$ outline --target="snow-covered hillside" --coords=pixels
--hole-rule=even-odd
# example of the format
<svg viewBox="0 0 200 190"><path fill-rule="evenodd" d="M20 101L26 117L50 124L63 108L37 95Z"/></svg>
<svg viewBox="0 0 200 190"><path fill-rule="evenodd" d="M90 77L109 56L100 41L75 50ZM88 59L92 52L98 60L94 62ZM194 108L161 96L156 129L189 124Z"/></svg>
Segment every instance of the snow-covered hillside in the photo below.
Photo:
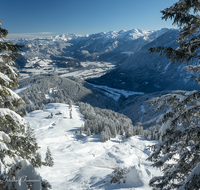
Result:
<svg viewBox="0 0 200 190"><path fill-rule="evenodd" d="M126 139L124 139L120 136L104 143L100 143L100 135L95 135L87 136L84 134L75 135L76 128L78 131L84 123L84 117L81 115L77 106L72 106L72 115L73 119L70 119L70 113L68 104L52 103L54 104L47 104L45 111L39 110L31 112L24 118L28 121L35 132L38 143L41 148L42 159L44 159L47 147L48 145L53 155L55 165L52 167L42 167L39 171L52 185L54 190L68 189L72 190L101 189L126 189L147 190L152 188L147 186L149 179L159 173L159 172L150 167L150 163L145 160L150 155L150 151L146 150L146 147L155 143L155 141L150 141L146 140L141 136L136 136ZM131 167L132 167L126 177L126 183L120 184L110 184L109 182L111 173L113 172L114 168L121 167ZM53 118L48 118L52 112L53 114Z"/></svg>

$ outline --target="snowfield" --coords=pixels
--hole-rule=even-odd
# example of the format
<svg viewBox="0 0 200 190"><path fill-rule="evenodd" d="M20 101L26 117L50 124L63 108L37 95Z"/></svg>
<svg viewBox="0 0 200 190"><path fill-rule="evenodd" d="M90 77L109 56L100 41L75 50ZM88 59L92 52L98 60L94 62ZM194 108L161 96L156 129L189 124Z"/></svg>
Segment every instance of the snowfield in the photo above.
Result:
<svg viewBox="0 0 200 190"><path fill-rule="evenodd" d="M72 106L72 115L73 119L70 119L70 114L69 107L67 104L54 103L45 105L45 111L39 110L28 113L25 118L27 122L29 122L32 128L34 129L38 143L41 148L40 151L42 156L42 160L44 160L47 147L48 145L54 158L54 167L43 167L38 170L43 178L47 179L51 184L53 190L75 190L98 189L105 189L109 190L114 189L125 189L146 190L151 189L148 185L148 181L154 176L159 175L160 172L150 167L151 163L146 161L146 158L150 155L150 151L146 149L147 146L156 143L156 141L150 141L146 140L141 136L136 136L126 139L121 136L118 136L104 143L100 143L100 135L96 135L86 136L86 134L80 135L81 134L75 135L76 128L79 132L80 127L84 124L84 117L81 115L77 106ZM110 176L116 167L131 167L129 172L126 176L126 183L118 184L109 184ZM48 118L52 112L53 114L53 118Z"/></svg>
<svg viewBox="0 0 200 190"><path fill-rule="evenodd" d="M127 98L129 96L138 94L139 95L145 94L142 92L137 92L129 91L121 89L111 88L107 86L100 85L96 85L91 83L89 83L93 86L97 88L99 88L103 90L105 95L109 97L111 97L117 101L118 101L121 95L123 95Z"/></svg>
<svg viewBox="0 0 200 190"><path fill-rule="evenodd" d="M24 79L29 77L30 75L47 74L51 73L60 75L62 77L68 77L75 76L78 78L83 79L100 77L101 76L107 72L113 69L115 69L115 65L109 62L100 62L96 61L90 62L91 61L81 62L82 67L78 68L74 67L64 68L58 67L55 63L50 60L46 59L38 59L38 57L32 58L34 59L29 60L25 67L26 68L21 69L20 72L21 79Z"/></svg>

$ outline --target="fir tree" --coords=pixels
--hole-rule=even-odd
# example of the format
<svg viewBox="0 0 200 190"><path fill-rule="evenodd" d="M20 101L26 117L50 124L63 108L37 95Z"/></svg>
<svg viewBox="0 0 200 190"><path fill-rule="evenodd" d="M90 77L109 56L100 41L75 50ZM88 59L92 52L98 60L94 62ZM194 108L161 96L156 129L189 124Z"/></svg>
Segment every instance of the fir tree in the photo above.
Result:
<svg viewBox="0 0 200 190"><path fill-rule="evenodd" d="M171 106L171 108L157 120L157 124L161 124L160 134L163 140L151 148L154 153L147 159L153 162L154 167L162 168L163 174L164 175L151 179L150 184L154 189L196 189L200 189L200 151L199 147L200 143L200 127L199 123L200 111L200 92L198 91L187 92L183 91L178 91L173 94L169 94L165 95L160 98L156 98L152 101L152 105L156 105L156 110L160 110L164 106ZM173 19L173 23L179 26L180 30L178 39L180 47L174 49L170 47L161 47L151 48L150 51L153 52L165 53L172 63L178 61L182 63L185 62L189 63L190 60L194 59L199 60L200 58L199 54L200 38L199 30L200 22L200 17L196 14L200 9L200 4L199 0L179 0L178 2L162 11L163 16L162 19ZM194 78L198 83L200 82L198 74L200 65L194 66L186 66L187 70L196 72Z"/></svg>
<svg viewBox="0 0 200 190"><path fill-rule="evenodd" d="M20 177L20 171L23 170L24 174L29 177L28 169L36 174L34 167L41 167L41 159L38 159L37 152L39 148L37 144L36 140L29 125L26 130L26 121L22 117L25 112L22 108L24 103L22 99L15 93L10 89L18 86L18 75L15 68L12 66L15 64L14 62L18 55L18 51L21 50L22 46L14 45L10 42L3 39L8 35L8 31L0 27L0 143L1 147L0 154L0 161L1 165L0 178L2 181L0 185L0 189L13 189L20 184L13 182L6 182L6 177L11 179ZM33 185L35 189L46 186L46 189L50 187L45 181L43 181L39 175L35 175L35 179L40 179L43 183L34 183ZM27 187L28 190L28 184L25 184Z"/></svg>
<svg viewBox="0 0 200 190"><path fill-rule="evenodd" d="M53 158L51 154L51 152L48 146L47 149L45 160L45 164L48 166L53 167L54 163Z"/></svg>
<svg viewBox="0 0 200 190"><path fill-rule="evenodd" d="M72 109L70 109L70 119L74 119L72 117Z"/></svg>
<svg viewBox="0 0 200 190"><path fill-rule="evenodd" d="M80 127L80 135L82 135L83 131L83 127Z"/></svg>
<svg viewBox="0 0 200 190"><path fill-rule="evenodd" d="M128 126L126 132L126 138L128 138L134 135L133 131L133 127L132 126Z"/></svg>
<svg viewBox="0 0 200 190"><path fill-rule="evenodd" d="M101 133L101 138L100 136L101 142L106 142L107 141L105 132L103 130Z"/></svg>
<svg viewBox="0 0 200 190"><path fill-rule="evenodd" d="M124 135L124 129L122 125L120 128L120 135Z"/></svg>
<svg viewBox="0 0 200 190"><path fill-rule="evenodd" d="M87 136L91 136L91 132L89 127L87 131Z"/></svg>
<svg viewBox="0 0 200 190"><path fill-rule="evenodd" d="M43 103L41 105L41 110L45 111L45 107Z"/></svg>
<svg viewBox="0 0 200 190"><path fill-rule="evenodd" d="M69 101L69 109L73 108L72 107L72 103L73 105L71 98Z"/></svg>

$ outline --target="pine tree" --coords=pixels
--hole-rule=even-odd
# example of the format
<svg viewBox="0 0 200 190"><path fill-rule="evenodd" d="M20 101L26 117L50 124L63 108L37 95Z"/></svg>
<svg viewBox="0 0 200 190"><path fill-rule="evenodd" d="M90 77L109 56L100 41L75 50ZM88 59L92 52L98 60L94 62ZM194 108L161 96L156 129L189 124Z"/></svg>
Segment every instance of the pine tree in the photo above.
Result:
<svg viewBox="0 0 200 190"><path fill-rule="evenodd" d="M80 135L82 135L83 131L83 127L84 126L80 127Z"/></svg>
<svg viewBox="0 0 200 190"><path fill-rule="evenodd" d="M102 131L101 134L101 138L100 136L101 142L106 142L107 141L105 131Z"/></svg>
<svg viewBox="0 0 200 190"><path fill-rule="evenodd" d="M41 105L41 110L45 111L45 107L43 103Z"/></svg>
<svg viewBox="0 0 200 190"><path fill-rule="evenodd" d="M13 66L14 62L18 55L18 51L23 47L18 45L14 45L10 42L3 39L8 35L8 31L0 27L0 144L1 148L0 153L0 162L1 166L0 177L1 180L0 189L20 189L20 184L13 182L9 182L5 179L9 178L11 181L13 178L18 179L22 173L28 177L30 177L30 172L35 173L33 177L37 180L38 178L42 183L34 183L33 185L35 189L41 189L40 187L46 186L46 189L51 187L45 181L44 182L36 171L34 167L41 167L41 159L38 159L37 152L39 148L37 144L36 140L29 127L26 128L26 121L21 117L26 113L22 108L24 103L22 99L15 93L10 89L18 87L18 79L19 74L17 74L16 70ZM28 184L25 183L26 189L28 189Z"/></svg>
<svg viewBox="0 0 200 190"><path fill-rule="evenodd" d="M91 132L89 127L87 131L87 136L91 136Z"/></svg>
<svg viewBox="0 0 200 190"><path fill-rule="evenodd" d="M70 109L70 119L74 119L72 117L72 109Z"/></svg>
<svg viewBox="0 0 200 190"><path fill-rule="evenodd" d="M51 154L51 152L48 146L47 149L45 160L45 164L48 166L53 167L54 163L53 158Z"/></svg>
<svg viewBox="0 0 200 190"><path fill-rule="evenodd" d="M72 105L73 103L71 99L69 101L69 109L73 108L72 107Z"/></svg>
<svg viewBox="0 0 200 190"><path fill-rule="evenodd" d="M154 189L177 189L181 190L190 189L200 189L200 143L200 127L199 123L200 111L200 92L195 90L191 92L179 91L173 93L175 94L168 94L159 98L155 98L152 102L152 105L156 105L156 110L160 110L164 106L170 106L170 109L165 114L161 115L156 123L161 125L160 134L163 140L151 148L154 153L147 159L153 162L153 167L162 168L163 174L164 175L151 179L150 184ZM149 52L159 52L160 54L165 53L172 63L177 61L182 63L185 62L189 63L190 60L194 59L199 60L200 58L199 54L200 40L199 28L200 24L200 16L196 14L200 9L200 4L199 0L179 0L178 2L162 11L163 16L162 19L173 19L173 23L179 26L180 30L178 39L179 43L179 47L175 49L168 47L161 47L151 48ZM196 72L194 79L200 84L200 79L198 75L200 65L194 66L190 65L185 68L190 71Z"/></svg>
<svg viewBox="0 0 200 190"><path fill-rule="evenodd" d="M120 128L120 135L124 135L124 129L122 125Z"/></svg>
<svg viewBox="0 0 200 190"><path fill-rule="evenodd" d="M133 127L132 126L128 126L125 133L126 133L126 138L128 138L134 135L135 135L133 129Z"/></svg>

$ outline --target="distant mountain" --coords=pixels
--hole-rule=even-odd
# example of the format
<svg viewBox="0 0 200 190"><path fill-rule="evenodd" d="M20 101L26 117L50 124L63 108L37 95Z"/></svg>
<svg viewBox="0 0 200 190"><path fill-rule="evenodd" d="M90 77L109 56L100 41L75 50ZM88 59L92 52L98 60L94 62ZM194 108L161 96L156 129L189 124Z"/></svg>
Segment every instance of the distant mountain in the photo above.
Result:
<svg viewBox="0 0 200 190"><path fill-rule="evenodd" d="M200 88L198 84L194 82L190 75L184 68L185 65L177 63L173 64L170 63L169 59L166 58L165 55L160 56L160 55L156 53L152 54L149 53L149 47L165 46L169 46L175 48L179 46L176 40L179 31L172 29L142 47L123 62L120 66L100 78L92 79L87 80L92 83L97 84L106 85L113 88L123 89L141 92L153 92L167 90L192 90ZM189 63L194 64L198 61L194 60Z"/></svg>
<svg viewBox="0 0 200 190"><path fill-rule="evenodd" d="M28 39L23 39L13 40L14 43L20 44L24 45L23 51L17 61L18 67L24 67L28 65L28 67L35 67L40 66L39 62L43 61L51 62L52 65L56 65L60 67L71 67L80 66L80 61L98 61L111 62L117 65L123 62L130 56L139 50L145 45L156 39L158 37L170 29L163 29L156 31L145 31L136 29L125 31L126 30L117 31L103 32L84 36L80 36L72 34L64 34L46 38ZM68 65L65 63L70 61L72 61ZM34 62L35 58L39 61Z"/></svg>
<svg viewBox="0 0 200 190"><path fill-rule="evenodd" d="M23 39L15 40L12 42L24 45L23 51L16 63L22 68L25 67L30 69L35 68L39 69L44 67L45 70L56 68L54 67L71 68L75 68L85 70L81 62L86 61L110 62L116 65L116 69L111 70L110 72L100 78L88 79L88 82L96 84L105 85L114 88L122 89L139 92L153 92L167 90L188 90L199 89L199 85L192 80L188 72L184 70L184 66L177 63L172 65L166 57L155 53L150 55L149 50L150 47L165 46L178 47L176 40L178 34L178 30L165 28L157 31L144 31L139 29L104 32L84 36L80 36L72 34L64 34L46 38L30 39ZM195 59L190 64L196 64Z"/></svg>

